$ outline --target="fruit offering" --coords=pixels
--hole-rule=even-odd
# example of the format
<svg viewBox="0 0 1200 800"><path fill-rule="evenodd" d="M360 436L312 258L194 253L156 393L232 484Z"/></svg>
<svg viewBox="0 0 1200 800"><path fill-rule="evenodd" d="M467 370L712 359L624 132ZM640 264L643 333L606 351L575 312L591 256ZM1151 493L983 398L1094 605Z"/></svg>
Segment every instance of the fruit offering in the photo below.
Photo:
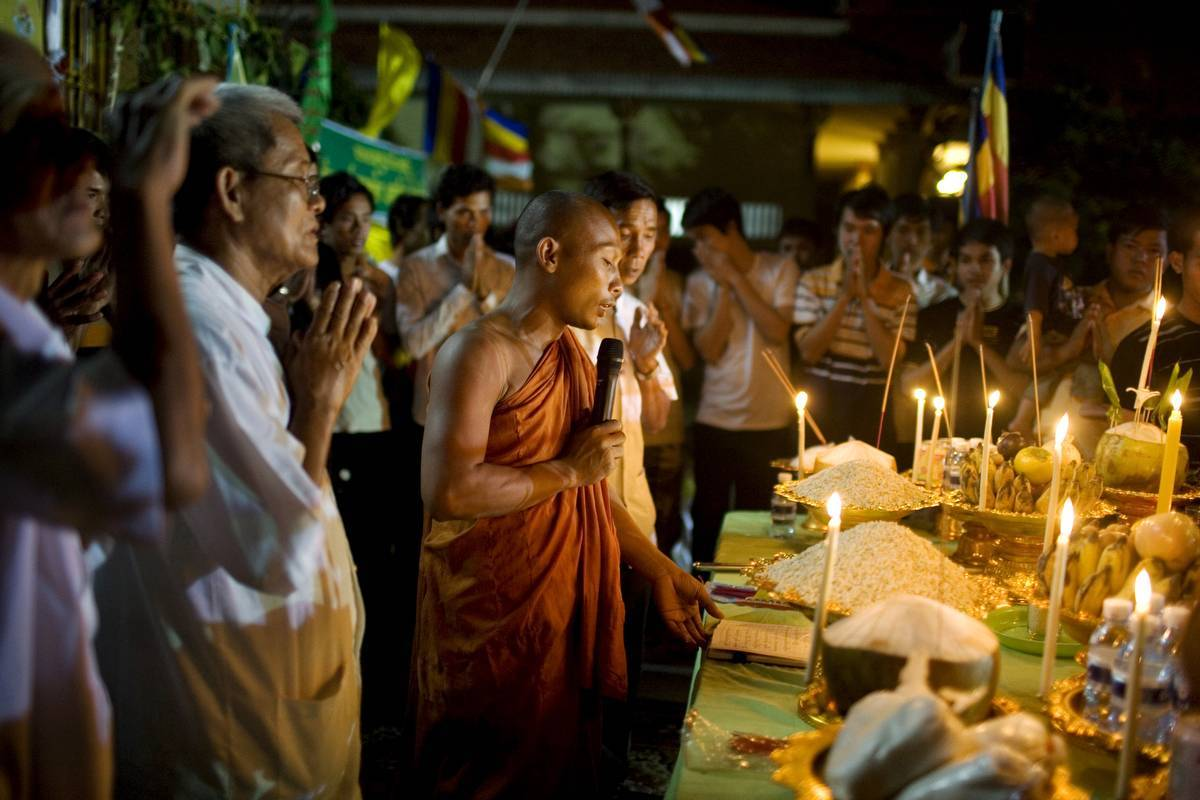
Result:
<svg viewBox="0 0 1200 800"><path fill-rule="evenodd" d="M1167 604L1196 602L1200 595L1200 530L1190 518L1178 512L1167 512L1139 520L1131 527L1123 523L1113 523L1102 529L1093 524L1084 525L1071 539L1069 543L1062 609L1073 614L1094 617L1100 616L1104 599L1113 595L1133 600L1134 582L1138 573L1145 568L1150 576L1154 592L1164 595ZM1040 557L1037 570L1043 593L1049 595L1049 579L1054 570L1055 550Z"/></svg>
<svg viewBox="0 0 1200 800"><path fill-rule="evenodd" d="M1010 432L1003 435L989 453L988 484L981 488L982 445L969 453L961 471L961 490L966 501L977 505L982 491L985 498L985 509L1006 512L1046 514L1048 510L1053 464L1052 454L1047 448L1026 444L1019 433ZM1094 465L1083 460L1073 444L1067 443L1064 447L1060 474L1059 505L1069 497L1078 509L1085 510L1100 499L1104 485Z"/></svg>

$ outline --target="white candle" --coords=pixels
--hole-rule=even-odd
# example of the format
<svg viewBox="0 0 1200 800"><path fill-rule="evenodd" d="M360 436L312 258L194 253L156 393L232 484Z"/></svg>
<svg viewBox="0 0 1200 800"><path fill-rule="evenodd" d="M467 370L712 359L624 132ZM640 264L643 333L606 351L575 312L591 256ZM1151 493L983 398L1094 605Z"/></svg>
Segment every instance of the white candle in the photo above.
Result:
<svg viewBox="0 0 1200 800"><path fill-rule="evenodd" d="M1053 543L1054 520L1058 512L1058 504L1063 445L1069 426L1069 416L1065 412L1056 426L1054 447L1052 453L1052 473L1049 498L1047 508L1043 552L1048 553Z"/></svg>
<svg viewBox="0 0 1200 800"><path fill-rule="evenodd" d="M987 493L986 488L989 475L990 459L990 449L992 442L992 437L991 433L995 408L1001 395L998 391L992 391L987 399L987 406L983 439L982 459L980 465L980 487L978 505L979 510L985 510Z"/></svg>
<svg viewBox="0 0 1200 800"><path fill-rule="evenodd" d="M1173 410L1169 417L1161 467L1156 513L1160 514L1171 510L1173 500L1182 422L1181 409L1183 399L1180 391L1176 389L1171 398Z"/></svg>
<svg viewBox="0 0 1200 800"><path fill-rule="evenodd" d="M1116 791L1116 798L1128 798L1130 784L1135 768L1135 759L1138 751L1137 736L1137 721L1140 707L1142 659L1145 645L1147 616L1150 610L1152 590L1150 578L1147 571L1142 569L1135 580L1135 611L1131 622L1134 632L1134 645L1126 683L1125 696L1126 718L1124 722Z"/></svg>
<svg viewBox="0 0 1200 800"><path fill-rule="evenodd" d="M919 388L914 391L914 396L917 402L916 420L912 466L912 479L914 483L919 483L918 476L918 464L920 448L922 442L923 432L923 420L924 414L926 393L923 388Z"/></svg>
<svg viewBox="0 0 1200 800"><path fill-rule="evenodd" d="M1060 530L1055 555L1055 566L1052 580L1042 659L1042 667L1039 696L1044 698L1048 696L1051 686L1056 655L1060 612L1064 593L1066 567L1068 559L1070 535L1073 529L1075 513L1069 497L1063 507L1060 524Z"/></svg>
<svg viewBox="0 0 1200 800"><path fill-rule="evenodd" d="M926 479L925 483L928 488L934 488L934 474L933 470L934 460L934 453L939 435L941 419L945 406L945 402L943 397L939 395L933 399L933 404L935 412L932 433L929 443L927 461Z"/></svg>
<svg viewBox="0 0 1200 800"><path fill-rule="evenodd" d="M805 410L808 397L806 392L801 391L796 395L795 404L798 416L798 453L797 468L799 477L803 478L806 474L804 466L805 442Z"/></svg>
<svg viewBox="0 0 1200 800"><path fill-rule="evenodd" d="M826 510L830 519L825 540L825 559L823 579L814 616L809 655L806 666L805 683L811 682L819 652L820 642L827 615L827 607L832 588L838 538L840 531L842 502L838 493L834 491L826 501Z"/></svg>
<svg viewBox="0 0 1200 800"><path fill-rule="evenodd" d="M1166 301L1164 297L1159 297L1155 310L1141 368L1137 389L1139 390L1147 388L1151 362L1161 322L1166 310Z"/></svg>

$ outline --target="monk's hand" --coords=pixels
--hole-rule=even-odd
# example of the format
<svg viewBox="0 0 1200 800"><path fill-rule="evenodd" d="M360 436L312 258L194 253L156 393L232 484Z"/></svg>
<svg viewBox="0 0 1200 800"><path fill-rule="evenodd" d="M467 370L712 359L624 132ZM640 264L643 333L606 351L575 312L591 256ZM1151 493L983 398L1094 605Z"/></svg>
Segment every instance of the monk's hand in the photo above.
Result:
<svg viewBox="0 0 1200 800"><path fill-rule="evenodd" d="M636 308L628 343L631 356L637 371L644 375L653 372L657 366L657 359L666 343L667 331L666 326L652 305Z"/></svg>
<svg viewBox="0 0 1200 800"><path fill-rule="evenodd" d="M342 408L356 380L364 358L376 334L378 321L372 313L376 303L375 295L364 289L361 279L353 278L347 284L333 283L323 292L311 325L303 335L297 334L293 337L292 353L287 366L288 379L297 402L335 416Z"/></svg>
<svg viewBox="0 0 1200 800"><path fill-rule="evenodd" d="M702 583L673 564L668 570L654 579L652 589L656 605L669 630L682 641L696 647L702 646L707 640L701 613L702 608L714 617L723 618L722 614Z"/></svg>
<svg viewBox="0 0 1200 800"><path fill-rule="evenodd" d="M561 459L568 467L571 477L571 485L577 487L595 484L607 477L614 469L617 461L623 454L623 443L625 438L620 421L611 420L579 430L572 438Z"/></svg>

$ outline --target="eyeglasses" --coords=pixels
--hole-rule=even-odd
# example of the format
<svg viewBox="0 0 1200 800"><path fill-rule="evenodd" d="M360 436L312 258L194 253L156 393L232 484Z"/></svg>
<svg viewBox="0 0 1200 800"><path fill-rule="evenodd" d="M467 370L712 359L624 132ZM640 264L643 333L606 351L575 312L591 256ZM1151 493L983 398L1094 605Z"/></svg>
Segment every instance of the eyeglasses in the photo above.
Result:
<svg viewBox="0 0 1200 800"><path fill-rule="evenodd" d="M297 176L252 169L248 171L255 175L278 178L302 183L305 189L307 202L314 205L320 197L320 179L317 175Z"/></svg>

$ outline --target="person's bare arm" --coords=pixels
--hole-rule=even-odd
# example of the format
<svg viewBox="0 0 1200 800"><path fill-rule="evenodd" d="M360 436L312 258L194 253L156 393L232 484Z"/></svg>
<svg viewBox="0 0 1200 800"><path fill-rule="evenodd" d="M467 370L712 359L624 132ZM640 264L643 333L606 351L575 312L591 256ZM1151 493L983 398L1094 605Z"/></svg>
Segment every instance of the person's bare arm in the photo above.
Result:
<svg viewBox="0 0 1200 800"><path fill-rule="evenodd" d="M326 465L334 423L356 380L366 354L377 332L378 321L372 314L376 301L374 295L363 289L360 279L354 278L346 285L334 282L324 291L312 323L302 336L296 334L293 353L287 364L289 382L295 399L294 412L289 429L305 446L304 469L316 484L321 485L327 482Z"/></svg>
<svg viewBox="0 0 1200 800"><path fill-rule="evenodd" d="M738 302L769 345L779 345L786 342L790 326L789 320L760 295L744 272L732 272L730 285Z"/></svg>
<svg viewBox="0 0 1200 800"><path fill-rule="evenodd" d="M628 352L632 362L642 400L641 424L647 432L656 433L665 427L670 408L671 400L657 378L660 365L659 357L668 340L668 329L653 304L636 308L628 339Z"/></svg>
<svg viewBox="0 0 1200 800"><path fill-rule="evenodd" d="M112 120L114 160L111 195L112 223L111 241L119 301L114 326L114 348L133 377L147 387L154 409L163 469L165 504L173 508L188 504L206 489L209 476L204 440L204 393L197 351L186 314L174 264L174 234L170 203L187 170L191 128L216 109L214 78L180 79L173 76L124 99L114 110Z"/></svg>
<svg viewBox="0 0 1200 800"><path fill-rule="evenodd" d="M676 363L682 371L690 370L695 364L696 358L696 352L693 348L690 340L683 328L677 308L660 308L660 314L667 329L667 345Z"/></svg>
<svg viewBox="0 0 1200 800"><path fill-rule="evenodd" d="M701 615L701 609L718 618L722 618L723 614L709 596L703 584L682 570L643 535L625 507L610 494L610 504L623 560L650 583L656 604L668 628L681 640L694 646L700 646L707 640Z"/></svg>
<svg viewBox="0 0 1200 800"><path fill-rule="evenodd" d="M731 304L733 301L731 297L732 290L718 285L708 319L702 326L695 331L694 340L697 350L705 362L715 364L720 360L727 346L730 333L732 329Z"/></svg>
<svg viewBox="0 0 1200 800"><path fill-rule="evenodd" d="M485 462L485 457L493 410L507 392L509 355L476 325L451 337L438 353L432 370L429 411L423 444L421 485L423 499L433 518L441 520L466 520L503 515L531 507L566 489L593 484L608 476L622 452L623 435L619 422L611 421L581 429L560 457L526 467L509 467Z"/></svg>
<svg viewBox="0 0 1200 800"><path fill-rule="evenodd" d="M642 397L642 406L641 423L644 430L648 433L652 434L660 432L666 425L672 401L653 373L648 378L639 373L637 377L639 389Z"/></svg>

